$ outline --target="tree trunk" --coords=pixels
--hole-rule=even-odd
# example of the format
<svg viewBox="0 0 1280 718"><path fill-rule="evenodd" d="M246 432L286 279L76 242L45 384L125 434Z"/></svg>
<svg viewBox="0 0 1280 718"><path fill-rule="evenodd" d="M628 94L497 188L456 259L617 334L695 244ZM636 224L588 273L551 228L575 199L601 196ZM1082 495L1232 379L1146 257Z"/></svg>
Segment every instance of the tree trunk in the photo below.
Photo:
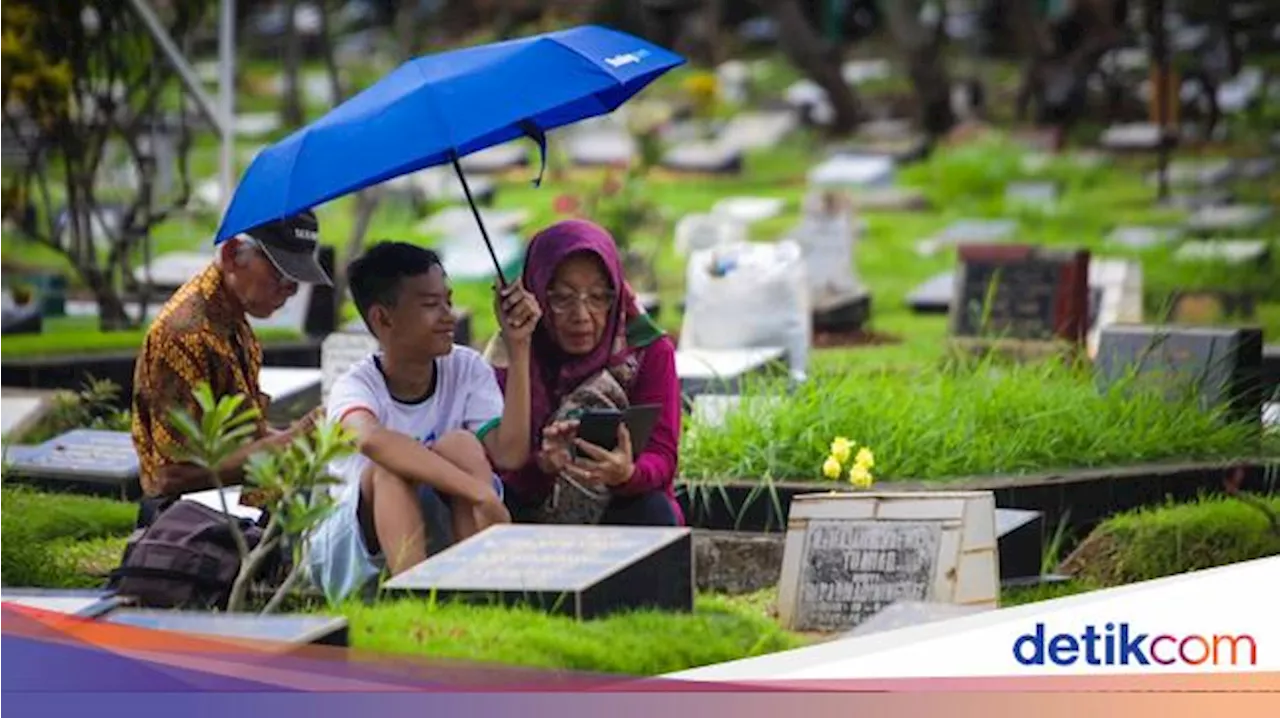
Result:
<svg viewBox="0 0 1280 718"><path fill-rule="evenodd" d="M765 4L778 26L779 41L783 50L794 65L825 91L834 112L834 118L830 130L832 134L841 135L851 133L857 125L859 112L858 101L852 89L843 79L839 53L823 41L807 19L798 0L766 0Z"/></svg>
<svg viewBox="0 0 1280 718"><path fill-rule="evenodd" d="M305 122L300 90L301 38L296 28L295 15L299 0L288 0L285 11L286 21L284 39L284 71L281 113L283 124L289 128L299 127Z"/></svg>
<svg viewBox="0 0 1280 718"><path fill-rule="evenodd" d="M333 9L333 3L327 0L320 4L320 34L319 41L321 52L329 79L331 90L332 103L335 107L344 100L344 95L341 78L334 51L334 47L331 35L331 13Z"/></svg>
<svg viewBox="0 0 1280 718"><path fill-rule="evenodd" d="M96 268L91 266L77 266L76 269L94 295L99 310L99 326L102 331L113 331L131 328L133 323L126 310L125 304L119 293L106 276Z"/></svg>
<svg viewBox="0 0 1280 718"><path fill-rule="evenodd" d="M921 5L920 1L896 0L885 4L886 19L892 34L907 57L909 73L915 88L920 108L920 118L923 129L932 137L939 137L949 131L957 122L951 103L951 84L949 76L940 60L941 39L943 34L925 26L919 20Z"/></svg>

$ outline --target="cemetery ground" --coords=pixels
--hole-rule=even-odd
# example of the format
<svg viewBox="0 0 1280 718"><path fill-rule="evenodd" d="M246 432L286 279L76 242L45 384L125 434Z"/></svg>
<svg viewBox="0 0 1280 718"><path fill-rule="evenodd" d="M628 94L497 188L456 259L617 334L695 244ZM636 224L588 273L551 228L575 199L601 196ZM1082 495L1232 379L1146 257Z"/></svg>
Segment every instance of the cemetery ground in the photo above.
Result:
<svg viewBox="0 0 1280 718"><path fill-rule="evenodd" d="M1017 221L1013 240L1051 246L1088 248L1096 256L1141 261L1146 321L1161 324L1174 291L1248 289L1258 298L1253 318L1227 318L1226 323L1260 325L1271 343L1280 335L1280 264L1238 266L1178 260L1176 243L1139 248L1111 242L1113 229L1129 226L1181 229L1192 212L1155 204L1154 156L1107 156L1098 164L1075 151L1095 144L1099 128L1083 126L1063 155L1044 159L1004 133L936 150L928 159L898 168L894 183L921 191L929 207L910 211L858 211L865 228L855 249L857 273L872 293L872 318L858 344L815 349L806 384L783 391L775 380L753 379L744 390L748 408L715 427L687 420L681 448L682 489L692 502L713 502L726 479L758 481L765 501L776 482L810 482L814 490L845 488L849 482L821 479L822 460L833 437L845 436L874 450L877 488L891 489L898 480L943 485L961 478L1182 462L1259 460L1273 486L1280 437L1248 422L1229 422L1191 401L1170 401L1128 381L1100 391L1090 367L1052 360L1027 363L962 358L946 350L947 317L912 312L907 299L915 287L957 264L952 248L922 257L916 245L959 221L1002 218ZM699 593L692 615L639 613L583 622L517 609L447 605L383 596L375 604L352 601L334 609L299 597L298 610L337 611L349 618L353 647L509 664L648 675L785 649L831 636L785 632L773 617L776 588L742 595ZM1068 574L1066 581L1002 589L1001 606L1135 582L1280 553L1280 538L1265 511L1234 498L1216 496L1104 516L1088 535L1070 535L1050 524L1041 559L1042 572ZM687 265L672 244L674 220L739 195L782 199L781 214L750 226L751 239L770 242L784 236L801 219L807 172L826 155L827 146L814 131L798 130L776 146L748 151L741 174L688 176L657 168L644 180L643 195L666 219L633 234L630 246L652 259L660 303L659 323L678 333ZM42 491L5 482L0 501L5 586L97 587L118 562L137 513L133 503ZM598 191L606 171L572 167L554 148L542 188L529 187L537 161L498 175L494 209L524 211L523 235L556 220L558 198ZM5 337L3 359L128 350L139 346L144 330L100 333L91 317L47 319L41 334ZM1232 118L1233 143L1178 149L1176 162L1266 155L1263 130L1276 119L1272 107L1260 118ZM366 240L405 239L432 246L438 242L411 203L388 194L374 215ZM218 216L203 208L157 226L152 253L207 250ZM473 312L473 344L483 346L494 333L488 281L456 281L455 302ZM319 208L323 239L342 253L353 228L355 199L346 197ZM1280 202L1280 172L1230 181L1228 188L1237 203L1274 206ZM6 272L11 267L63 269L59 256L6 233L2 240ZM1019 203L1005 194L1011 182L1055 182L1058 199L1045 208ZM195 178L214 175L217 147L201 136L192 162ZM1235 236L1265 240L1276 255L1280 215ZM778 92L796 77L777 69L759 90ZM657 96L676 93L683 74L673 73L651 90ZM265 91L248 95L245 110L275 110ZM262 332L266 343L299 338L295 330L270 328ZM240 143L246 160L266 137ZM900 91L901 78L865 90ZM348 302L342 320L356 318ZM1280 498L1264 504L1280 512ZM751 397L769 397L754 409Z"/></svg>

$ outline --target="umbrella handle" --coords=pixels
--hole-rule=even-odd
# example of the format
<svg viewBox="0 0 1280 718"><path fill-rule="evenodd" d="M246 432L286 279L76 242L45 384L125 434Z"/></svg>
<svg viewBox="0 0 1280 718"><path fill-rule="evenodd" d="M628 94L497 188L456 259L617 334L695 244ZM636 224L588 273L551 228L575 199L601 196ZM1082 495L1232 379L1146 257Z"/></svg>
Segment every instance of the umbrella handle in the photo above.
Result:
<svg viewBox="0 0 1280 718"><path fill-rule="evenodd" d="M480 213L472 195L464 173L460 165L456 151L451 156L451 161L463 187L464 193L481 232L483 240L494 264L500 287L505 287L507 283L500 264L487 232Z"/></svg>

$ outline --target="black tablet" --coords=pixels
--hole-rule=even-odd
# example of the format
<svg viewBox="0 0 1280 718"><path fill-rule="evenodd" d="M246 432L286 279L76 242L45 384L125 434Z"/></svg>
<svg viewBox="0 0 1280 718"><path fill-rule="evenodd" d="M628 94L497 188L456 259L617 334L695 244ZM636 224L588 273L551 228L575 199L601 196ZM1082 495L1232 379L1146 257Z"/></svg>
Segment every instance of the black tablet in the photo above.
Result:
<svg viewBox="0 0 1280 718"><path fill-rule="evenodd" d="M615 450L617 442L617 427L620 422L625 423L631 435L633 459L645 449L660 414L661 405L657 404L631 406L624 411L593 409L584 411L579 418L578 437L609 451Z"/></svg>

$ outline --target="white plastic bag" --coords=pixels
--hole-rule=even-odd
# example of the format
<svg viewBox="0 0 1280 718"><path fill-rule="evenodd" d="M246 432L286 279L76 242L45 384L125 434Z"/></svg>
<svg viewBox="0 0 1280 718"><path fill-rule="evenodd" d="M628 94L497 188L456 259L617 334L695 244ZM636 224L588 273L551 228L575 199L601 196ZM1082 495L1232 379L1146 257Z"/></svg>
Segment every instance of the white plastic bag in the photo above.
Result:
<svg viewBox="0 0 1280 718"><path fill-rule="evenodd" d="M786 350L792 375L800 380L805 376L812 333L811 309L806 271L800 247L794 240L775 243L741 242L693 252L687 268L686 306L680 338L681 349L736 349L781 347Z"/></svg>

